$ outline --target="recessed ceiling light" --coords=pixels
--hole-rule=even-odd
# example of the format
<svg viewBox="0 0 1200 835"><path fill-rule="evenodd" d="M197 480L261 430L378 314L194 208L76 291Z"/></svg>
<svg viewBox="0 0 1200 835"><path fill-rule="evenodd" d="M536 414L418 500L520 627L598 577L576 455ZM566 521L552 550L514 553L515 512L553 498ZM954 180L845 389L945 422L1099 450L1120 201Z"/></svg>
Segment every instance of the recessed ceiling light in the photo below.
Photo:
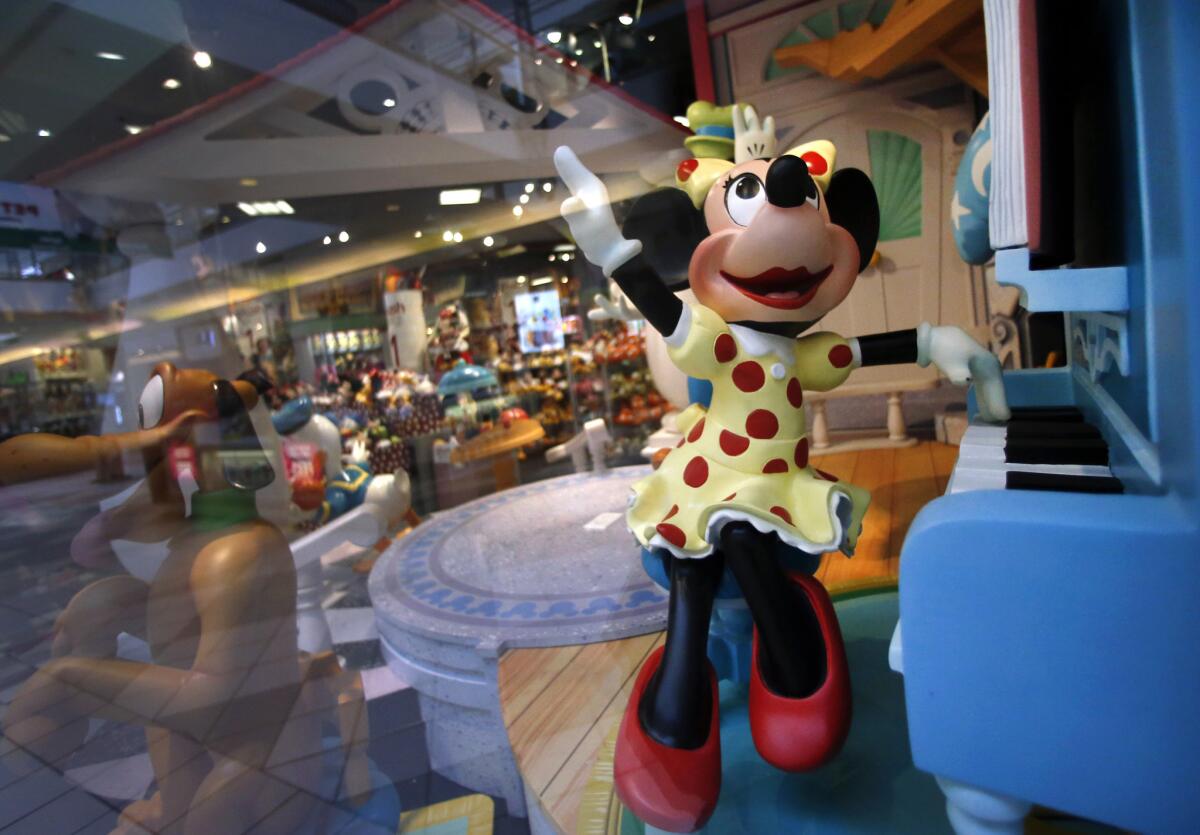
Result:
<svg viewBox="0 0 1200 835"><path fill-rule="evenodd" d="M399 204L387 204L386 209L387 212L397 212L401 209Z"/></svg>
<svg viewBox="0 0 1200 835"><path fill-rule="evenodd" d="M258 183L257 179L250 177L241 178L239 182L241 186L246 187L256 187Z"/></svg>
<svg viewBox="0 0 1200 835"><path fill-rule="evenodd" d="M64 278L69 281L75 281L76 276L69 268L64 271Z"/></svg>
<svg viewBox="0 0 1200 835"><path fill-rule="evenodd" d="M553 262L556 260L556 255L552 254L551 253L548 257L548 261Z"/></svg>
<svg viewBox="0 0 1200 835"><path fill-rule="evenodd" d="M105 51L96 52L96 57L106 60L113 61L124 61L126 57L118 53Z"/></svg>
<svg viewBox="0 0 1200 835"><path fill-rule="evenodd" d="M555 59L556 64L562 64L564 60L563 57L560 56Z"/></svg>
<svg viewBox="0 0 1200 835"><path fill-rule="evenodd" d="M549 193L553 190L553 183L548 181L544 183L542 187L544 192Z"/></svg>
<svg viewBox="0 0 1200 835"><path fill-rule="evenodd" d="M583 50L578 48L574 50L574 54L577 56L582 56L583 54Z"/></svg>
<svg viewBox="0 0 1200 835"><path fill-rule="evenodd" d="M453 236L453 240L457 243L463 241L463 236L461 232L455 232Z"/></svg>
<svg viewBox="0 0 1200 835"><path fill-rule="evenodd" d="M521 194L518 201L522 204L527 204L530 198L528 194Z"/></svg>
<svg viewBox="0 0 1200 835"><path fill-rule="evenodd" d="M515 216L519 217L523 215L524 211L523 207L520 205L515 205L512 210L512 212Z"/></svg>
<svg viewBox="0 0 1200 835"><path fill-rule="evenodd" d="M262 254L266 252L267 248L264 242L260 241L256 243L255 249L257 253Z"/></svg>
<svg viewBox="0 0 1200 835"><path fill-rule="evenodd" d="M350 238L349 233L345 230L339 232L338 238L339 242L344 243L348 242Z"/></svg>
<svg viewBox="0 0 1200 835"><path fill-rule="evenodd" d="M413 237L419 239L423 237L423 232L420 230L416 230Z"/></svg>
<svg viewBox="0 0 1200 835"><path fill-rule="evenodd" d="M9 142L11 138L8 134L0 134L0 143Z"/></svg>
<svg viewBox="0 0 1200 835"><path fill-rule="evenodd" d="M543 59L539 57L534 60L534 64L537 66L541 66L543 63Z"/></svg>
<svg viewBox="0 0 1200 835"><path fill-rule="evenodd" d="M485 247L489 247L493 246L494 242L494 238L489 235L483 238L482 242Z"/></svg>
<svg viewBox="0 0 1200 835"><path fill-rule="evenodd" d="M654 42L656 38L657 37L653 34L649 34L647 37L648 42Z"/></svg>
<svg viewBox="0 0 1200 835"><path fill-rule="evenodd" d="M526 282L527 278L525 275L521 275L517 277L517 283L519 284L523 284Z"/></svg>
<svg viewBox="0 0 1200 835"><path fill-rule="evenodd" d="M385 98L382 102L383 106L390 109L396 107L396 99L390 98Z"/></svg>
<svg viewBox="0 0 1200 835"><path fill-rule="evenodd" d="M599 49L602 47L601 41L597 40L593 42L593 44L594 48Z"/></svg>
<svg viewBox="0 0 1200 835"><path fill-rule="evenodd" d="M51 136L51 132L46 129L39 129L37 132L37 136L45 138Z"/></svg>
<svg viewBox="0 0 1200 835"><path fill-rule="evenodd" d="M442 190L439 195L439 201L440 205L464 205L475 204L481 201L481 189L477 188L463 188L461 189L454 189Z"/></svg>
<svg viewBox="0 0 1200 835"><path fill-rule="evenodd" d="M325 235L322 241L323 245L327 246L331 244L332 240L331 236Z"/></svg>
<svg viewBox="0 0 1200 835"><path fill-rule="evenodd" d="M163 89L172 90L178 89L181 85L181 83L177 78L170 77L163 80L162 85Z"/></svg>
<svg viewBox="0 0 1200 835"><path fill-rule="evenodd" d="M198 68L207 69L212 66L212 59L210 54L205 51L196 51L193 55L193 61Z"/></svg>
<svg viewBox="0 0 1200 835"><path fill-rule="evenodd" d="M524 188L525 193L529 193L533 192L535 188L535 184L531 182L526 184Z"/></svg>
<svg viewBox="0 0 1200 835"><path fill-rule="evenodd" d="M562 38L562 32L555 30L547 32L546 37L547 41L552 44L556 44L560 42Z"/></svg>
<svg viewBox="0 0 1200 835"><path fill-rule="evenodd" d="M628 26L633 23L633 18L629 13L625 13L618 16L618 21L623 25Z"/></svg>
<svg viewBox="0 0 1200 835"><path fill-rule="evenodd" d="M227 216L222 216L221 219L221 223L223 224L227 224L231 222L230 218Z"/></svg>
<svg viewBox="0 0 1200 835"><path fill-rule="evenodd" d="M445 230L442 235L443 242L451 242L453 239L453 232L450 230Z"/></svg>
<svg viewBox="0 0 1200 835"><path fill-rule="evenodd" d="M567 284L569 279L565 276L561 278L561 283L563 284Z"/></svg>
<svg viewBox="0 0 1200 835"><path fill-rule="evenodd" d="M132 135L136 135L142 132L144 128L141 126L127 123L123 126L126 132Z"/></svg>

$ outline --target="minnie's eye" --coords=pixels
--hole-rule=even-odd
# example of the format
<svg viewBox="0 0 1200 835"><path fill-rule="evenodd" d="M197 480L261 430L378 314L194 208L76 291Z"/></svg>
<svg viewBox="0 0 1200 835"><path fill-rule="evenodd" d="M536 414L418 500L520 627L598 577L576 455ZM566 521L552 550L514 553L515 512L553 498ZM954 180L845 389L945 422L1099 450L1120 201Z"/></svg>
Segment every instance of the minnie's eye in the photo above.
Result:
<svg viewBox="0 0 1200 835"><path fill-rule="evenodd" d="M746 173L737 177L726 190L725 199L726 209L731 219L740 226L747 226L758 211L766 202L766 193L762 182L755 174Z"/></svg>
<svg viewBox="0 0 1200 835"><path fill-rule="evenodd" d="M811 196L806 197L805 201L807 205L815 209L819 209L819 191L814 182Z"/></svg>
<svg viewBox="0 0 1200 835"><path fill-rule="evenodd" d="M164 385L161 375L155 374L148 382L142 392L138 403L139 425L141 429L147 429L155 427L161 419L163 413Z"/></svg>

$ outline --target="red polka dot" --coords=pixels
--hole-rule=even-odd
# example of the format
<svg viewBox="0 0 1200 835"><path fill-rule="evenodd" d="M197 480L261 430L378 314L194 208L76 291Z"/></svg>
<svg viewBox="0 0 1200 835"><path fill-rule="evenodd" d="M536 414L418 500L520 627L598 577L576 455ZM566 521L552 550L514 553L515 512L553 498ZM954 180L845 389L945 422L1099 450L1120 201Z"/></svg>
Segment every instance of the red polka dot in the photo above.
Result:
<svg viewBox="0 0 1200 835"><path fill-rule="evenodd" d="M783 459L775 458L768 461L764 466L762 472L765 474L787 473L788 469L788 463Z"/></svg>
<svg viewBox="0 0 1200 835"><path fill-rule="evenodd" d="M828 358L831 364L836 368L843 368L848 366L853 360L853 354L849 346L845 345L836 345L829 351Z"/></svg>
<svg viewBox="0 0 1200 835"><path fill-rule="evenodd" d="M808 466L809 452L809 442L807 438L803 438L797 443L794 454L794 459L797 467L802 469Z"/></svg>
<svg viewBox="0 0 1200 835"><path fill-rule="evenodd" d="M690 431L687 436L687 440L690 442L696 442L700 437L703 431L705 419L701 418Z"/></svg>
<svg viewBox="0 0 1200 835"><path fill-rule="evenodd" d="M679 505L673 505L668 513L664 516L662 521L664 522L668 520L678 513L679 509Z"/></svg>
<svg viewBox="0 0 1200 835"><path fill-rule="evenodd" d="M699 488L706 482L709 474L707 461L702 456L694 456L686 466L683 475L683 479L686 485L693 488Z"/></svg>
<svg viewBox="0 0 1200 835"><path fill-rule="evenodd" d="M731 335L727 333L722 333L716 340L714 344L714 355L718 362L725 363L735 359L737 352L737 346L735 341Z"/></svg>
<svg viewBox="0 0 1200 835"><path fill-rule="evenodd" d="M816 151L808 151L801 155L801 159L805 161L812 176L818 176L822 175L828 171L828 164L825 158Z"/></svg>
<svg viewBox="0 0 1200 835"><path fill-rule="evenodd" d="M747 361L741 363L734 368L732 374L732 379L737 388L745 392L753 392L759 390L765 383L765 373L761 365L756 362Z"/></svg>
<svg viewBox="0 0 1200 835"><path fill-rule="evenodd" d="M835 482L839 480L836 476L822 470L814 468L817 475L823 479L831 482Z"/></svg>
<svg viewBox="0 0 1200 835"><path fill-rule="evenodd" d="M730 494L721 501L725 502L730 501L736 497L736 490L735 492Z"/></svg>
<svg viewBox="0 0 1200 835"><path fill-rule="evenodd" d="M730 432L726 430L722 430L719 439L719 444L723 452L731 456L737 456L742 454L748 449L750 441L746 437Z"/></svg>
<svg viewBox="0 0 1200 835"><path fill-rule="evenodd" d="M796 409L801 408L803 403L803 391L799 380L793 377L788 381L786 392L789 403Z"/></svg>
<svg viewBox="0 0 1200 835"><path fill-rule="evenodd" d="M789 525L793 524L791 515L786 509L780 506L774 506L770 508L770 512L784 520Z"/></svg>
<svg viewBox="0 0 1200 835"><path fill-rule="evenodd" d="M671 544L678 548L683 548L686 542L686 535L681 529L674 525L665 523L661 523L656 526L656 532Z"/></svg>
<svg viewBox="0 0 1200 835"><path fill-rule="evenodd" d="M770 410L758 409L750 413L746 421L746 431L751 438L762 439L771 439L777 434L779 427L777 418Z"/></svg>
<svg viewBox="0 0 1200 835"><path fill-rule="evenodd" d="M677 179L681 182L686 182L694 171L698 168L699 164L698 160L694 159L688 159L681 162L677 168Z"/></svg>

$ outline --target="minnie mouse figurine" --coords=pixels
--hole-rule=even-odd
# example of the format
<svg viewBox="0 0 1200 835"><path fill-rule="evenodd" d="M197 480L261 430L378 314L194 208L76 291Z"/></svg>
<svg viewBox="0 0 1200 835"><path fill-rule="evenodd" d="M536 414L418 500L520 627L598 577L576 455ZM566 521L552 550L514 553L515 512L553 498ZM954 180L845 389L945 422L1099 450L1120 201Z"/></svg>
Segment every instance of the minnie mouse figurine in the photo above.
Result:
<svg viewBox="0 0 1200 835"><path fill-rule="evenodd" d="M981 417L1000 421L1009 418L998 360L958 328L933 326L849 339L827 332L802 335L845 299L875 250L880 213L873 186L863 171L835 168L835 148L817 140L770 159L687 159L677 168L676 188L651 192L634 204L623 232L615 223L604 184L565 146L555 151L555 167L572 194L560 208L585 256L611 277L647 321L664 335L672 360L685 374L711 381L714 394L707 411L694 406L681 416L684 439L651 475L635 484L626 522L641 546L669 554L670 596L666 646L650 655L638 675L619 732L614 767L618 796L640 819L664 830L689 833L703 826L717 805L721 776L717 680L705 652L715 592L726 566L736 578L755 622L748 717L757 751L770 763L789 772L813 769L837 754L849 730L851 689L841 634L829 595L812 576L786 573L779 560L781 548L816 554L840 550L852 555L869 499L867 492L810 466L803 403L805 391L834 389L858 366L909 362L934 363L954 382L976 381ZM687 275L698 304L686 305L658 279L658 241L678 238L681 230L695 238Z"/></svg>

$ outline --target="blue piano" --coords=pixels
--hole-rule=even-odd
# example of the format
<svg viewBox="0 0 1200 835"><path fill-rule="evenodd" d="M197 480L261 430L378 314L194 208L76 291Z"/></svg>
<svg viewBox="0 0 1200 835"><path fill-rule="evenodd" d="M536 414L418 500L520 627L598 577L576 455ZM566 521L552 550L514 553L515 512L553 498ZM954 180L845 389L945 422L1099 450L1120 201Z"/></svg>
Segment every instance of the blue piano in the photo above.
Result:
<svg viewBox="0 0 1200 835"><path fill-rule="evenodd" d="M918 515L903 546L900 565L900 625L892 642L891 665L903 675L912 752L916 766L937 776L956 832L1019 833L1031 803L1139 832L1200 832L1200 134L1200 5L1190 1L1099 0L1094 4L1054 4L1088 20L1071 45L1042 42L1043 47L1088 50L1103 63L1095 105L1109 110L1109 129L1079 133L1089 105L1076 102L1073 144L1075 178L1057 195L1075 250L1062 265L1029 247L999 250L996 262L998 280L1021 286L1027 309L1063 313L1071 359L1066 368L1010 372L1004 377L1015 418L1005 427L971 425L949 488Z"/></svg>

